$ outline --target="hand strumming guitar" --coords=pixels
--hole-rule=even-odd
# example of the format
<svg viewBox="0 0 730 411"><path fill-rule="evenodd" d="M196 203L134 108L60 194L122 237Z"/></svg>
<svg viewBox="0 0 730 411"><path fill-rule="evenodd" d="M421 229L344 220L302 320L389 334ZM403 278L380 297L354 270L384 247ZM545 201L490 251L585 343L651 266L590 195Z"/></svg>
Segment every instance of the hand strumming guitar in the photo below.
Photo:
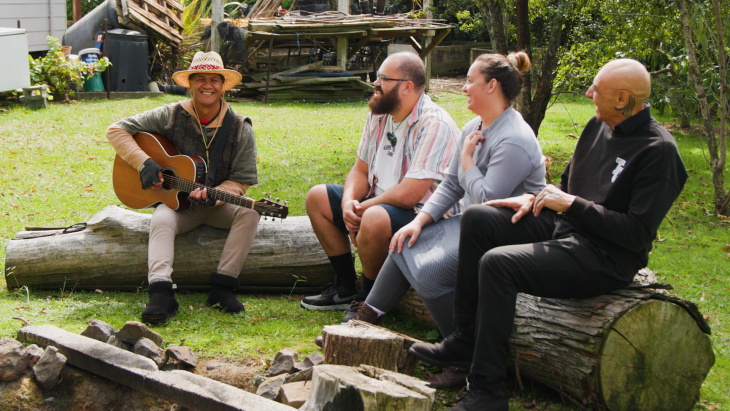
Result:
<svg viewBox="0 0 730 411"><path fill-rule="evenodd" d="M161 167L151 158L148 158L143 164L141 169L139 170L141 183L144 190L149 189L158 190L162 188L162 184L164 180L163 175L161 171Z"/></svg>

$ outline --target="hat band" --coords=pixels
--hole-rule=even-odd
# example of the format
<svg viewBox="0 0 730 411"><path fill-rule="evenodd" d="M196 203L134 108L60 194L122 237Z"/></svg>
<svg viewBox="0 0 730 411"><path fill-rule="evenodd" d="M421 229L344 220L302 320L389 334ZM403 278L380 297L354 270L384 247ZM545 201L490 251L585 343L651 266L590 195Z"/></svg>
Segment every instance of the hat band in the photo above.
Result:
<svg viewBox="0 0 730 411"><path fill-rule="evenodd" d="M202 64L200 65L192 66L188 69L191 70L223 70L223 68L219 66L207 64Z"/></svg>

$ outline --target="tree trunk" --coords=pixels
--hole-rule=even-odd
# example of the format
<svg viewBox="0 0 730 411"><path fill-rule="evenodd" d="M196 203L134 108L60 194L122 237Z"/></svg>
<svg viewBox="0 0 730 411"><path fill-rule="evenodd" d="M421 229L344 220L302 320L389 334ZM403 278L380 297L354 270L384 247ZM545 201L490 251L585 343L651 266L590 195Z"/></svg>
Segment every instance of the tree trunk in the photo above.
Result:
<svg viewBox="0 0 730 411"><path fill-rule="evenodd" d="M695 84L700 111L706 135L706 139L710 156L710 165L713 177L714 195L715 212L719 213L725 199L724 178L723 174L725 159L726 148L724 139L721 140L721 154L718 153L717 140L716 140L706 92L697 59L690 18L688 13L687 0L677 0L679 8L683 34L689 61L689 69L690 75ZM725 111L724 117L728 117Z"/></svg>
<svg viewBox="0 0 730 411"><path fill-rule="evenodd" d="M504 17L506 12L504 0L481 0L476 3L489 27L490 38L493 50L497 53L508 55L508 40L505 34L506 30L504 22Z"/></svg>
<svg viewBox="0 0 730 411"><path fill-rule="evenodd" d="M699 396L699 389L715 360L709 336L709 328L694 304L660 292L639 288L656 282L649 270L641 271L632 287L594 298L562 300L536 297L522 294L518 295L515 322L510 342L510 360L518 377L526 377L559 391L563 395L582 406L608 410L689 410Z"/></svg>
<svg viewBox="0 0 730 411"><path fill-rule="evenodd" d="M433 405L436 390L426 386L425 382L415 378L372 367L365 366L356 368L339 365L318 365L313 368L312 387L309 398L299 410L306 411L335 410L370 411L430 411Z"/></svg>
<svg viewBox="0 0 730 411"><path fill-rule="evenodd" d="M62 230L21 232L8 242L6 253L6 281L9 287L30 286L51 289L104 289L133 290L146 283L148 234L151 214L143 214L110 205L94 215L87 223L87 229L62 235ZM241 284L240 290L290 292L296 283L296 290L302 292L321 290L322 285L333 280L334 272L313 231L308 217L290 217L282 221L260 221L255 240L239 277ZM181 289L208 289L209 275L216 270L219 258L229 230L200 226L194 230L176 237L173 280Z"/></svg>
<svg viewBox="0 0 730 411"><path fill-rule="evenodd" d="M728 106L728 92L730 92L727 83L727 62L724 45L725 30L722 21L721 9L719 0L712 0L715 16L715 21L718 34L717 38L718 46L718 61L720 80L721 120L719 142L720 143L719 152L718 171L722 179L726 157L727 148L726 143L727 134ZM716 202L716 212L722 215L728 200L726 198L719 206ZM724 191L724 183L721 179L722 184L720 188L723 197L725 196ZM730 191L726 197L730 199Z"/></svg>
<svg viewBox="0 0 730 411"><path fill-rule="evenodd" d="M544 53L540 66L541 70L537 86L531 100L529 111L523 114L524 119L532 128L536 136L538 135L540 126L545 116L546 111L552 95L554 81L559 60L558 52L563 35L563 27L565 20L565 13L563 10L568 3L564 0L559 0L557 6L557 10L554 14L550 30L550 35L548 45Z"/></svg>
<svg viewBox="0 0 730 411"><path fill-rule="evenodd" d="M408 354L408 348L418 340L374 325L354 320L346 325L339 325L325 326L322 333L324 341L323 347L324 363L354 366L364 364L388 370L410 375L414 372L416 359Z"/></svg>

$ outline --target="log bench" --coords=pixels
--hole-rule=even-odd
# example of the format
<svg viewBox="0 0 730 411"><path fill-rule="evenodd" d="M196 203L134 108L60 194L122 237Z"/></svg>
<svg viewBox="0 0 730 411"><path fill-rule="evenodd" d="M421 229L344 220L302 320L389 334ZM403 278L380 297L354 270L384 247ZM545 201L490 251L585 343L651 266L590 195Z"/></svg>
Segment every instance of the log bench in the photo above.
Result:
<svg viewBox="0 0 730 411"><path fill-rule="evenodd" d="M7 243L5 270L6 282L9 288L27 286L46 289L73 288L80 290L106 289L111 290L133 290L147 283L147 255L148 237L151 214L140 213L109 205L97 213L87 222L86 228L79 231L64 233L60 230L21 231ZM303 216L274 221L261 219L255 240L239 277L241 284L240 291L257 292L290 292L295 285L295 292L319 292L324 284L333 281L334 272L312 229L309 217ZM208 288L209 274L215 271L229 230L201 226L189 232L176 237L173 279L179 289L204 290Z"/></svg>
<svg viewBox="0 0 730 411"><path fill-rule="evenodd" d="M515 322L510 342L510 363L518 381L526 377L558 391L562 397L573 402L582 409L675 411L692 409L699 396L700 388L714 362L714 355L709 335L711 330L694 303L670 295L663 288L671 287L657 283L652 271L642 269L630 287L606 295L583 299L551 299L518 294ZM416 292L411 289L399 306L402 312L435 325Z"/></svg>

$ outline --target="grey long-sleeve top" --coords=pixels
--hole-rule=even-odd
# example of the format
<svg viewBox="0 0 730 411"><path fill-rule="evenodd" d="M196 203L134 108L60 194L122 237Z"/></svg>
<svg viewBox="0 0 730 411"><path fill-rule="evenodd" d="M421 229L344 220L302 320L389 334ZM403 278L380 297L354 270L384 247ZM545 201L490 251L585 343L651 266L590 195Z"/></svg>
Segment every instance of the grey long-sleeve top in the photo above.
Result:
<svg viewBox="0 0 730 411"><path fill-rule="evenodd" d="M514 108L510 107L503 112L487 129L482 131L485 138L484 142L478 145L473 155L473 159L476 165L464 171L461 162L461 154L466 136L477 130L481 122L481 118L477 116L465 125L442 182L420 211L428 213L436 222L456 203L464 197L464 206L481 203L489 200L506 198L520 195L525 192L539 190L545 187L545 163L539 143L531 128Z"/></svg>

